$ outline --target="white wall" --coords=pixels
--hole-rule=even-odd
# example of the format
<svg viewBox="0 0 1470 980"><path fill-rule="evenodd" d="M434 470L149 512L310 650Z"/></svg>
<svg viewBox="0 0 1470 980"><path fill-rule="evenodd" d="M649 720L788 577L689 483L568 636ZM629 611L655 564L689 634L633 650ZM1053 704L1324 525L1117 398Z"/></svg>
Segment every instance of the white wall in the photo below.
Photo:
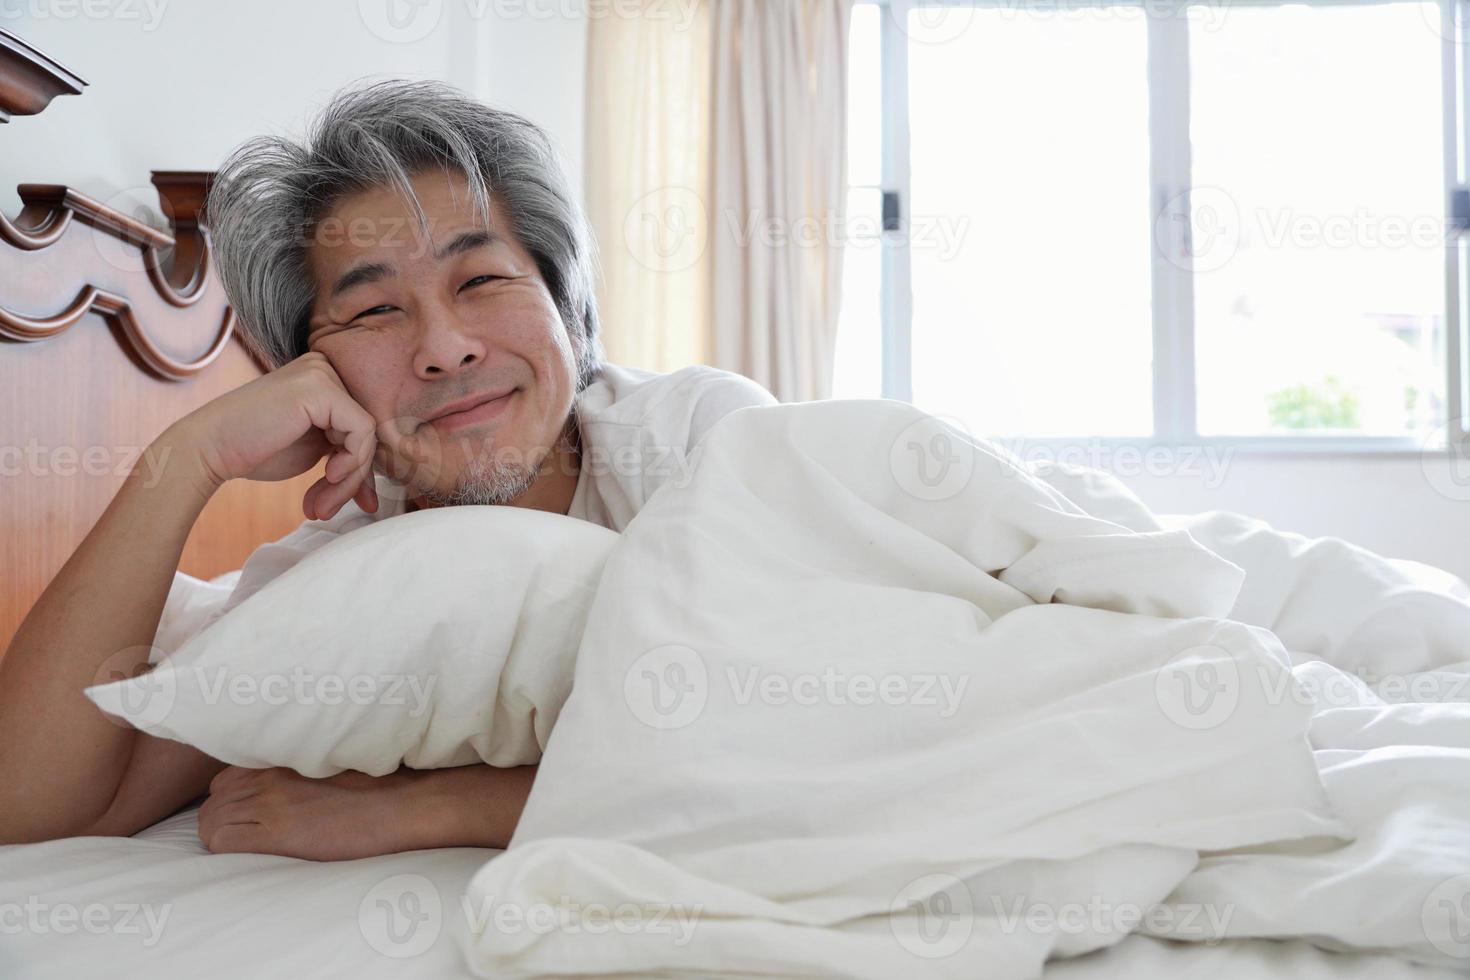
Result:
<svg viewBox="0 0 1470 980"><path fill-rule="evenodd" d="M587 19L574 13L587 7L586 0L574 2L542 0L542 4L527 3L528 15L514 18L498 17L488 33L488 45L481 50L488 74L482 94L523 114L545 127L558 145L574 188L583 188ZM520 9L517 3L502 4L503 12ZM573 16L561 16L563 10L570 10Z"/></svg>
<svg viewBox="0 0 1470 980"><path fill-rule="evenodd" d="M336 88L365 76L443 79L526 115L545 127L562 150L575 187L581 186L582 110L586 24L577 4L472 0L253 0L18 0L0 4L0 24L92 82L81 97L60 97L38 117L16 117L0 131L0 206L13 216L20 204L13 187L22 182L66 183L118 206L157 204L148 176L151 169L214 169L231 149L248 137L267 132L295 133ZM407 15L395 25L386 14Z"/></svg>

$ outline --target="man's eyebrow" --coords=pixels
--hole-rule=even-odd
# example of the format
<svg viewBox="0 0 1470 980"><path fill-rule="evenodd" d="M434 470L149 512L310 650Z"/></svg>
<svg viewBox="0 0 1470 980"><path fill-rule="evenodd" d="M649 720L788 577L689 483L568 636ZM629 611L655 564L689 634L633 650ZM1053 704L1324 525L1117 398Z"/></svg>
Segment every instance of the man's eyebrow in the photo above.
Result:
<svg viewBox="0 0 1470 980"><path fill-rule="evenodd" d="M329 295L333 298L346 291L359 285L379 281L395 274L395 270L391 265L379 262L360 265L350 269L335 281ZM435 259L441 260L485 246L501 243L503 239L493 232L485 230L474 230L461 233L435 252Z"/></svg>
<svg viewBox="0 0 1470 980"><path fill-rule="evenodd" d="M390 265L383 263L369 263L353 267L336 280L330 291L330 295L333 299L340 294L359 285L379 281L393 275L395 270Z"/></svg>
<svg viewBox="0 0 1470 980"><path fill-rule="evenodd" d="M485 246L499 243L503 241L501 237L493 232L484 229L464 232L456 236L445 245L435 252L435 258L440 260Z"/></svg>

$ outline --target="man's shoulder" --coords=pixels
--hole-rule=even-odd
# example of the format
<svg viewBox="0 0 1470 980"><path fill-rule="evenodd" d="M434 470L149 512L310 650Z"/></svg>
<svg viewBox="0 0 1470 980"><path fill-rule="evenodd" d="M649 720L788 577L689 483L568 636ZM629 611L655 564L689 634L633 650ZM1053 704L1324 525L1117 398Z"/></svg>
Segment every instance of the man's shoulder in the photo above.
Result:
<svg viewBox="0 0 1470 980"><path fill-rule="evenodd" d="M743 375L704 365L694 365L665 373L604 363L599 377L583 392L578 401L579 419L583 425L602 423L637 427L690 425L701 431L728 412L744 407L776 404L775 398L759 384Z"/></svg>
<svg viewBox="0 0 1470 980"><path fill-rule="evenodd" d="M665 373L605 364L600 377L579 396L576 412L582 439L582 466L571 514L622 531L659 486L686 470L697 446L714 425L733 412L750 407L776 405L776 399L759 384L743 376L700 364Z"/></svg>

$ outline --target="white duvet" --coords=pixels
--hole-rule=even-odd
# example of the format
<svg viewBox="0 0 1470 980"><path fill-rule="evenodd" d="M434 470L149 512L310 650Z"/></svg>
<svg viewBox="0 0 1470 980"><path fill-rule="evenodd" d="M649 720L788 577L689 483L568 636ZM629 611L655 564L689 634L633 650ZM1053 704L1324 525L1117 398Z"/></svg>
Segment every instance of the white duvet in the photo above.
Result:
<svg viewBox="0 0 1470 980"><path fill-rule="evenodd" d="M722 970L753 975L1037 977L1049 958L1076 956L1140 932L1205 943L1227 936L1299 937L1335 947L1378 949L1406 959L1465 968L1470 846L1465 704L1386 708L1362 689L1363 707L1341 706L1306 681L1371 666L1375 684L1427 670L1451 678L1470 638L1470 607L1428 572L1331 543L1313 545L1223 516L1168 529L1099 474L1028 470L900 403L846 401L739 411L708 435L689 482L661 490L629 527L608 561L579 654L573 687L511 848L476 874L469 891L477 906L538 917L547 927L470 930L467 954L478 975ZM600 929L611 910L620 916L616 945Z"/></svg>
<svg viewBox="0 0 1470 980"><path fill-rule="evenodd" d="M1293 652L1298 698L1313 705L1308 740L1333 809L1355 838L1341 847L1284 846L1206 856L1171 898L1171 902L1234 907L1237 911L1223 936L1306 937L1328 949L1385 949L1419 962L1438 963L1470 972L1470 660L1470 606L1464 585L1436 570L1406 562L1389 562L1342 542L1277 534L1264 525L1235 515L1214 514L1172 522L1250 571L1234 616L1271 624Z"/></svg>

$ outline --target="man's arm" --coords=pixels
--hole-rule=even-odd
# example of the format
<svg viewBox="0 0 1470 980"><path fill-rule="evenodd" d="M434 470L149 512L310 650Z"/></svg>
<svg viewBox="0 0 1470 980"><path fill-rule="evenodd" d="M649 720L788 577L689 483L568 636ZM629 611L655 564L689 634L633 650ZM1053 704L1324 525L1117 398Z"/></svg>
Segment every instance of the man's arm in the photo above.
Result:
<svg viewBox="0 0 1470 980"><path fill-rule="evenodd" d="M454 768L417 771L405 768L378 778L351 771L323 779L311 779L284 768L263 769L225 768L210 784L210 795L200 812L199 836L213 852L269 853L321 861L353 859L409 850L463 846L505 848L516 827L536 773L536 767L499 768L478 764Z"/></svg>
<svg viewBox="0 0 1470 980"><path fill-rule="evenodd" d="M144 666L187 535L213 491L198 459L166 434L148 448L160 470L138 464L108 508L23 621L0 665L0 842L30 841L83 833L103 819L113 805L141 738L134 729L106 717L80 692L111 676L136 674ZM202 791L200 764L175 770L158 765L158 807L140 808L149 814L191 789Z"/></svg>
<svg viewBox="0 0 1470 980"><path fill-rule="evenodd" d="M95 526L32 608L0 662L0 843L25 842L90 833L133 834L203 792L220 765L203 754L152 739L104 716L81 692L92 684L143 669L187 535L214 491L230 478L286 479L307 471L326 455L326 475L308 490L302 506L308 517L329 516L355 496L368 510L377 507L370 471L377 440L373 418L352 399L323 357L310 354L215 400L170 427L149 449L154 466L137 466Z"/></svg>

